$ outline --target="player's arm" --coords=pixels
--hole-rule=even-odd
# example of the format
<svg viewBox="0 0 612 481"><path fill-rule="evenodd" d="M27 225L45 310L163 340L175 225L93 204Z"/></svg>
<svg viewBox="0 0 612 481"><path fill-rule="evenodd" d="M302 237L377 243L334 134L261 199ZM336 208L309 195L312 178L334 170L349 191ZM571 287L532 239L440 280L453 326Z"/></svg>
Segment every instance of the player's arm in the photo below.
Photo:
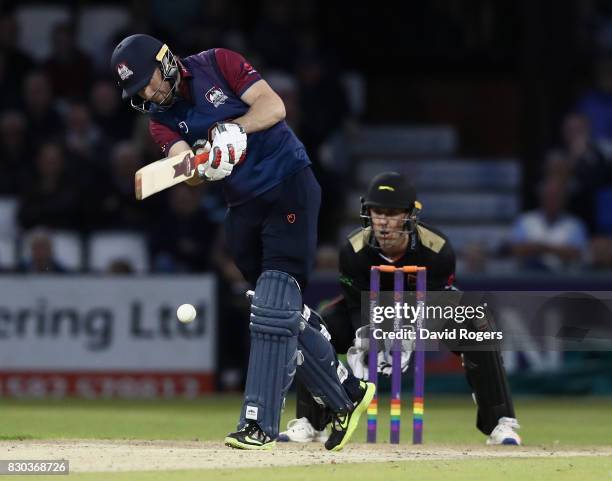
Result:
<svg viewBox="0 0 612 481"><path fill-rule="evenodd" d="M340 252L339 261L341 290L344 296L354 332L363 325L361 317L361 300L362 290L367 291L368 288L363 281L363 273L359 272L359 266L358 259L349 243Z"/></svg>
<svg viewBox="0 0 612 481"><path fill-rule="evenodd" d="M249 107L246 113L240 117L217 123L210 131L211 150L210 155L210 161L197 166L199 176L211 181L221 180L231 175L234 167L246 159L247 151L247 134L267 129L285 118L285 108L281 99L242 56L230 50L224 49L215 49L215 60L219 69L232 91Z"/></svg>
<svg viewBox="0 0 612 481"><path fill-rule="evenodd" d="M243 116L237 118L232 121L242 126L246 134L266 129L285 119L286 113L284 104L281 98L274 91L265 80L261 79L248 88L240 98L251 107Z"/></svg>
<svg viewBox="0 0 612 481"><path fill-rule="evenodd" d="M252 66L238 53L227 49L219 48L215 50L215 59L220 70L228 84L233 91L249 108L245 114L231 121L240 125L246 134L264 130L274 125L285 118L286 113L284 104L282 100Z"/></svg>
<svg viewBox="0 0 612 481"><path fill-rule="evenodd" d="M190 150L191 148L187 142L183 140L179 140L181 141L178 141L169 148L167 157L172 157L181 153L187 150Z"/></svg>
<svg viewBox="0 0 612 481"><path fill-rule="evenodd" d="M187 142L183 140L180 140L173 144L168 151L168 157L171 157L187 150L190 150L191 148ZM190 186L196 186L202 183L205 180L199 176L195 171L194 175L189 179L184 182Z"/></svg>
<svg viewBox="0 0 612 481"><path fill-rule="evenodd" d="M454 251L450 243L447 239L444 246L435 258L435 264L431 272L427 272L428 282L428 289L435 290L443 290L453 285L455 278L456 259Z"/></svg>
<svg viewBox="0 0 612 481"><path fill-rule="evenodd" d="M182 137L180 133L163 124L154 120L149 120L149 131L153 139L159 146L165 157L173 157L181 153L191 149L191 147ZM199 184L204 181L197 175L195 175L190 179L184 182L189 185L194 186Z"/></svg>

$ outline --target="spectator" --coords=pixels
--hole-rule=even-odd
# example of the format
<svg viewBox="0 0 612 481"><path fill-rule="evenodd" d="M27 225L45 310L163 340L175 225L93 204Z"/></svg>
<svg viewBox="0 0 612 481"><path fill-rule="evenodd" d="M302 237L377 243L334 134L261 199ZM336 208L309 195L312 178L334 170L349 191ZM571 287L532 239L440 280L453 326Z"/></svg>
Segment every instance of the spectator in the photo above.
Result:
<svg viewBox="0 0 612 481"><path fill-rule="evenodd" d="M560 270L579 263L582 259L587 243L586 227L581 220L565 212L564 208L566 195L565 184L556 178L547 178L543 184L540 193L540 205L538 209L530 212L524 213L516 220L511 235L512 252L521 262L524 267L533 269Z"/></svg>
<svg viewBox="0 0 612 481"><path fill-rule="evenodd" d="M252 36L252 42L256 51L260 52L266 62L267 66L288 71L293 69L296 56L295 28L294 30L293 19L291 4L283 0L266 0L263 4L262 15Z"/></svg>
<svg viewBox="0 0 612 481"><path fill-rule="evenodd" d="M607 271L612 270L612 238L600 236L595 238L591 241L589 254L590 258L589 266L594 270Z"/></svg>
<svg viewBox="0 0 612 481"><path fill-rule="evenodd" d="M26 259L22 261L19 267L19 271L25 273L34 273L38 274L45 273L64 273L68 271L56 260L54 256L52 238L47 230L40 228L35 228L29 236L30 241L29 244L30 252Z"/></svg>
<svg viewBox="0 0 612 481"><path fill-rule="evenodd" d="M52 89L48 78L43 72L35 71L27 75L24 82L24 105L30 131L35 137L36 141L47 139L60 133L63 127L62 119L53 105Z"/></svg>
<svg viewBox="0 0 612 481"><path fill-rule="evenodd" d="M612 56L609 56L600 58L597 64L597 86L583 95L577 102L577 111L585 115L591 126L593 137L596 142L612 143Z"/></svg>
<svg viewBox="0 0 612 481"><path fill-rule="evenodd" d="M479 242L470 242L463 247L458 263L461 267L461 273L478 274L486 273L488 269L489 257L486 246Z"/></svg>
<svg viewBox="0 0 612 481"><path fill-rule="evenodd" d="M557 177L561 182L571 183L572 178L573 166L569 156L564 148L557 148L549 150L546 154L543 176L546 177Z"/></svg>
<svg viewBox="0 0 612 481"><path fill-rule="evenodd" d="M300 107L303 121L300 126L301 137L311 155L317 152L318 147L330 137L333 133L342 128L349 111L348 102L346 92L338 79L334 74L332 66L328 65L324 60L314 55L310 55L301 59L298 65L297 74L299 83Z"/></svg>
<svg viewBox="0 0 612 481"><path fill-rule="evenodd" d="M146 205L136 200L134 192L134 174L142 165L140 152L131 142L123 141L115 145L111 155L110 172L93 179L91 189L93 200L89 207L91 211L88 217L89 228L111 228L133 230L142 230L148 228L149 218L155 216L157 207L162 197L157 195Z"/></svg>
<svg viewBox="0 0 612 481"><path fill-rule="evenodd" d="M201 188L193 189L180 184L169 191L169 207L158 223L151 236L151 248L154 270L165 272L202 272L211 270L213 266L210 255L211 249L202 249L202 243L212 244L217 236L217 226L210 221L206 212L200 207Z"/></svg>
<svg viewBox="0 0 612 481"><path fill-rule="evenodd" d="M65 144L68 152L78 163L81 168L86 169L100 170L108 167L102 163L106 164L106 143L99 128L92 121L90 111L85 103L74 102L70 104L66 113L66 121Z"/></svg>
<svg viewBox="0 0 612 481"><path fill-rule="evenodd" d="M321 241L331 243L335 242L337 235L337 228L341 223L344 203L346 185L340 175L330 169L325 169L321 162L321 148L325 142L331 139L334 134L343 128L344 121L349 112L346 93L338 80L330 71L329 66L325 65L322 59L315 56L311 56L300 61L298 70L300 105L300 123L299 130L301 139L305 145L313 164L313 169L322 189L322 207L320 212L319 235Z"/></svg>
<svg viewBox="0 0 612 481"><path fill-rule="evenodd" d="M88 56L79 49L76 43L74 27L68 23L61 23L54 28L52 36L52 56L44 63L44 68L50 79L55 95L65 99L85 99L93 77L92 62Z"/></svg>
<svg viewBox="0 0 612 481"><path fill-rule="evenodd" d="M117 258L110 262L107 269L107 274L123 275L130 274L134 274L135 271L130 261L126 259Z"/></svg>
<svg viewBox="0 0 612 481"><path fill-rule="evenodd" d="M0 194L5 195L16 195L19 191L20 180L27 170L30 163L30 152L27 144L26 133L27 126L25 117L20 111L5 111L0 118L0 149L3 154L3 159L0 165Z"/></svg>
<svg viewBox="0 0 612 481"><path fill-rule="evenodd" d="M34 63L32 59L18 47L17 41L20 37L18 23L13 15L3 14L0 18L0 55L3 73L0 77L2 79L3 93L10 96L15 97L15 93L19 90L19 85L25 74L31 68Z"/></svg>
<svg viewBox="0 0 612 481"><path fill-rule="evenodd" d="M570 212L581 218L592 233L598 232L599 228L597 224L598 208L596 200L599 191L612 183L612 166L592 140L587 118L583 114L571 113L564 117L562 124L562 136L563 144L560 148L549 151L546 158L545 175L555 177L568 185Z"/></svg>
<svg viewBox="0 0 612 481"><path fill-rule="evenodd" d="M281 72L272 72L267 74L267 80L272 88L281 98L285 104L286 116L285 120L294 131L299 131L300 121L299 95L297 83L294 77L288 74Z"/></svg>
<svg viewBox="0 0 612 481"><path fill-rule="evenodd" d="M19 224L24 228L32 228L36 226L44 226L48 228L61 228L73 229L78 228L81 224L80 210L79 206L82 201L78 179L74 179L67 168L64 149L60 144L52 142L46 142L39 148L35 161L35 170L28 178L21 189L23 193L20 202L18 213Z"/></svg>
<svg viewBox="0 0 612 481"><path fill-rule="evenodd" d="M134 127L134 115L130 109L122 108L120 101L116 93L116 89L110 81L104 80L100 80L93 84L90 100L92 112L93 120L101 129L104 136L108 139L114 142L131 138Z"/></svg>
<svg viewBox="0 0 612 481"><path fill-rule="evenodd" d="M584 115L572 113L563 118L562 135L567 162L571 170L569 189L571 211L585 222L591 232L597 232L598 228L596 224L597 212L596 198L599 190L612 183L612 165L606 159L594 142L592 138L588 119Z"/></svg>

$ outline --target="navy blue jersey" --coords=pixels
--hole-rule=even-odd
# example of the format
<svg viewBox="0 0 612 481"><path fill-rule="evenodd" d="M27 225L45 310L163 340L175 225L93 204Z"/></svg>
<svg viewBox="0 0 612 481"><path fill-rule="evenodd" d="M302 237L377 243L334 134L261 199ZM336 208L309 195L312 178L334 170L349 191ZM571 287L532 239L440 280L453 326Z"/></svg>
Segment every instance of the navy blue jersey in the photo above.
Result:
<svg viewBox="0 0 612 481"><path fill-rule="evenodd" d="M224 49L212 49L181 59L181 95L169 110L152 114L150 130L154 138L166 153L172 144L181 139L192 145L197 139L208 138L209 130L218 122L232 120L246 113L250 107L239 98L250 86L261 79L258 73L237 53ZM284 179L309 165L310 161L302 144L284 120L267 129L247 135L247 158L233 169L232 174L222 181L228 206L240 205L277 185Z"/></svg>

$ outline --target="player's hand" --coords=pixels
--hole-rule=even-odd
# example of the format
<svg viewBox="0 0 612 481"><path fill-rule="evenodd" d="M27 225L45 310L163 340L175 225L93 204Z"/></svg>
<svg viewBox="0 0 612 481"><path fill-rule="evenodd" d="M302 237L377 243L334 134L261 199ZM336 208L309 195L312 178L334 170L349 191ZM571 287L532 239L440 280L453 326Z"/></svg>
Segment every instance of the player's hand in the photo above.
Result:
<svg viewBox="0 0 612 481"><path fill-rule="evenodd" d="M199 139L193 144L192 149L194 153L194 163L195 171L192 177L184 182L191 186L196 186L202 183L205 178L200 176L198 166L207 162L211 148L211 144L205 139Z"/></svg>
<svg viewBox="0 0 612 481"><path fill-rule="evenodd" d="M246 157L247 138L246 134L240 125L233 123L217 123L211 132L212 146L210 154L210 161L198 169L200 176L213 181L222 179L230 175L235 165L242 161Z"/></svg>
<svg viewBox="0 0 612 481"><path fill-rule="evenodd" d="M361 379L368 381L368 368L366 354L367 356L367 351L363 349L358 348L352 345L347 351L346 356L347 363L351 369L354 376Z"/></svg>
<svg viewBox="0 0 612 481"><path fill-rule="evenodd" d="M351 368L355 376L364 380L368 380L368 371L369 331L368 326L361 326L355 333L354 345L347 352L347 362ZM392 370L392 354L391 349L393 345L393 341L386 339L384 343L385 348L377 353L377 373L390 377ZM401 359L400 363L402 372L406 372L408 368L412 352L414 348L414 340L410 339L401 339ZM407 330L413 329L412 325L405 325L401 328Z"/></svg>
<svg viewBox="0 0 612 481"><path fill-rule="evenodd" d="M369 376L368 359L369 354L368 351L351 345L346 354L347 363L350 367L355 377L367 381ZM392 356L384 350L377 353L377 372L382 375L387 376L391 376L392 370ZM411 355L411 352L406 352L402 351L401 356L401 373L406 372L408 368Z"/></svg>
<svg viewBox="0 0 612 481"><path fill-rule="evenodd" d="M385 351L379 352L378 361L378 372L390 376L392 369L392 352L394 341L386 338L384 342L385 346ZM401 359L400 363L402 372L406 372L408 368L409 363L414 347L415 339L401 339ZM402 325L402 332L406 332L410 330L414 331L414 326L410 325Z"/></svg>
<svg viewBox="0 0 612 481"><path fill-rule="evenodd" d="M391 376L392 372L392 354L385 351L379 351L378 356L377 371L381 374L387 376ZM406 372L408 368L412 352L410 351L402 351L400 364L402 373Z"/></svg>

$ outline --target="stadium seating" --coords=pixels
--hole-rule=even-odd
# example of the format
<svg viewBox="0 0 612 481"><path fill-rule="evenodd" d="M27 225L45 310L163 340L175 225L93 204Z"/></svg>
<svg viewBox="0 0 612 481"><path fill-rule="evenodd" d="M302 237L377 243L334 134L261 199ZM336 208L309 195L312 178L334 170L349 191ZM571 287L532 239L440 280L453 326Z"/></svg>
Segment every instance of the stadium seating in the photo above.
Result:
<svg viewBox="0 0 612 481"><path fill-rule="evenodd" d="M15 14L16 19L19 27L19 38L18 42L20 47L37 61L45 60L51 52L51 44L49 40L54 27L59 23L69 21L71 17L70 12L68 7L57 5L25 5L17 8Z"/></svg>
<svg viewBox="0 0 612 481"><path fill-rule="evenodd" d="M63 267L70 271L82 271L84 264L84 256L82 240L77 232L58 230L54 231L52 230L48 232L51 241L55 260ZM30 259L31 253L31 239L36 230L23 234L20 245L20 258L26 261Z"/></svg>
<svg viewBox="0 0 612 481"><path fill-rule="evenodd" d="M111 264L116 261L124 261L130 264L135 273L146 273L149 269L149 265L146 241L143 235L138 233L126 232L102 231L91 234L88 247L89 257L89 270L99 273L107 272Z"/></svg>

